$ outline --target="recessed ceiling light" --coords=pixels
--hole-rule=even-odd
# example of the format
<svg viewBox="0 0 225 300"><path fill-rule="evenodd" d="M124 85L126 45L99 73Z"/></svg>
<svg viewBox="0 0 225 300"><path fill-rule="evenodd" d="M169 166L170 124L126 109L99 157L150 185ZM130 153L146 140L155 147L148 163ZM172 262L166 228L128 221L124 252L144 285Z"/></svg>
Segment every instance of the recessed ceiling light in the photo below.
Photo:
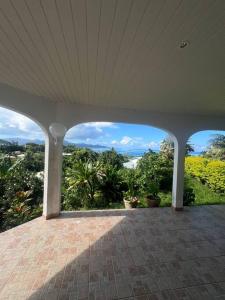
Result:
<svg viewBox="0 0 225 300"><path fill-rule="evenodd" d="M179 43L179 47L182 49L190 45L190 42L188 40L184 40Z"/></svg>

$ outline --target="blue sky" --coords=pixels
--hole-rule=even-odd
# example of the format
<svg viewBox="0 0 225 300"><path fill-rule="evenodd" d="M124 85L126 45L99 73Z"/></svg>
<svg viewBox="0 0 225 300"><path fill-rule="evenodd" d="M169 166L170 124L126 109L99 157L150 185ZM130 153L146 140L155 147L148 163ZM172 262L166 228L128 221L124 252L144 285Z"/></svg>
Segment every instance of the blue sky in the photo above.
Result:
<svg viewBox="0 0 225 300"><path fill-rule="evenodd" d="M81 124L74 127L67 132L65 139L70 142L79 143L98 144L119 149L146 149L150 148L154 150L158 150L161 142L167 135L167 133L159 129L152 127L139 125L105 122L96 122L92 123ZM38 125L28 118L22 115L0 107L0 138L4 139L11 138L23 138L32 140L37 139L44 140L44 136L42 131ZM212 135L212 134L219 133L225 134L225 131L203 131L195 134L190 138L190 142L194 147L197 152L205 150Z"/></svg>

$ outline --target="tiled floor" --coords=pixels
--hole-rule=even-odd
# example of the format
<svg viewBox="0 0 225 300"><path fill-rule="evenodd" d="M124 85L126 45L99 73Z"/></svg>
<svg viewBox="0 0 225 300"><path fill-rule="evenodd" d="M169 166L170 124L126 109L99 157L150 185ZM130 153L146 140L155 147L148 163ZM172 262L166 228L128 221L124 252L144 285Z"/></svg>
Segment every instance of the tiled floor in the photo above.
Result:
<svg viewBox="0 0 225 300"><path fill-rule="evenodd" d="M168 208L164 208L70 213L64 214L59 218L46 221L40 218L1 234L0 235L0 299L60 299L93 300L122 299L132 300L161 299L225 299L225 206L206 206L202 207L185 208L183 212L175 212Z"/></svg>

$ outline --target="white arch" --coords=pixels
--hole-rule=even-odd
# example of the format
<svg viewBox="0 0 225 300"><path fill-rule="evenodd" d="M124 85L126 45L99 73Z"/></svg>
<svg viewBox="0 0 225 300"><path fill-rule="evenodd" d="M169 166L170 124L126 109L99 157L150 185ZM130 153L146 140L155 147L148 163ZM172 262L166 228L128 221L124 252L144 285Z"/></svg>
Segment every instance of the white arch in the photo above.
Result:
<svg viewBox="0 0 225 300"><path fill-rule="evenodd" d="M106 107L94 105L83 105L76 103L55 102L43 97L36 96L4 84L0 83L0 105L23 114L36 121L45 130L46 136L45 169L46 178L45 181L45 196L44 201L46 209L44 213L46 217L54 216L59 214L60 200L59 193L61 178L61 166L62 146L63 140L56 147L49 132L49 125L53 123L60 123L69 129L78 124L88 122L104 121L122 123L139 124L156 127L168 132L174 141L175 146L174 165L173 188L173 206L178 209L182 208L183 198L183 184L185 148L186 142L191 135L195 132L208 129L225 130L225 120L223 116L187 114L161 113L159 112L120 108Z"/></svg>

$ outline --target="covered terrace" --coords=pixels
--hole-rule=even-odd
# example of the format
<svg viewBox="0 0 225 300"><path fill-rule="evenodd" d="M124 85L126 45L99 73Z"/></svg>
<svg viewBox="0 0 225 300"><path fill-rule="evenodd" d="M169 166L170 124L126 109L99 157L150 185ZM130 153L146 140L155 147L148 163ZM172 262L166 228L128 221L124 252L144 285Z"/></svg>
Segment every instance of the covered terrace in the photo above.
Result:
<svg viewBox="0 0 225 300"><path fill-rule="evenodd" d="M1 258L0 289L0 299L135 299L196 299L224 297L225 266L224 261L224 207L202 207L183 210L183 192L185 145L189 137L195 132L208 129L225 130L225 105L224 100L225 56L224 21L225 1L191 0L154 1L142 0L0 0L0 105L27 116L39 124L45 133L45 177L44 182L43 217L1 234L0 239ZM92 121L109 121L151 125L165 130L172 136L175 146L172 203L174 210L168 209L96 212L86 213L60 214L61 179L63 138L68 129L77 124Z"/></svg>

